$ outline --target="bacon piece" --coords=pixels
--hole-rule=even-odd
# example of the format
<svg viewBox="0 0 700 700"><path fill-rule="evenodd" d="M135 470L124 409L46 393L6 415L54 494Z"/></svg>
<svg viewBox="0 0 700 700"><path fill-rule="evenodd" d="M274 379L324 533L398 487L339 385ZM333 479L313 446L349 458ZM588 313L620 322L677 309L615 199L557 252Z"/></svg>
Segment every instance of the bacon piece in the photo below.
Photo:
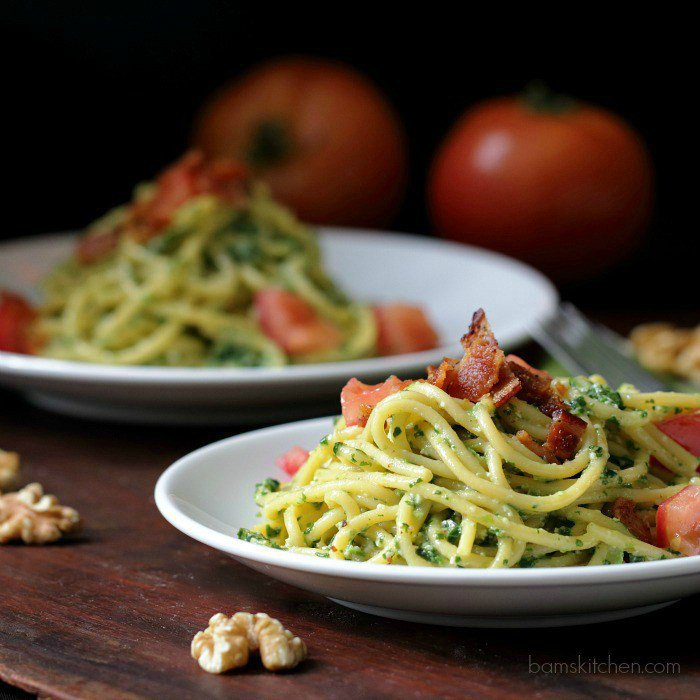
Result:
<svg viewBox="0 0 700 700"><path fill-rule="evenodd" d="M456 398L465 398L475 402L491 392L496 407L501 405L518 393L521 387L518 379L506 363L504 354L494 336L483 309L479 309L474 313L468 333L461 340L465 352L463 358L458 361L446 357L437 368L429 367L428 381L437 386Z"/></svg>
<svg viewBox="0 0 700 700"><path fill-rule="evenodd" d="M586 427L585 421L565 411L556 411L544 444L540 444L534 440L530 434L523 430L519 430L516 434L516 438L526 447L534 453L549 462L565 461L572 458L578 450Z"/></svg>
<svg viewBox="0 0 700 700"><path fill-rule="evenodd" d="M561 398L551 386L552 378L546 371L536 369L517 356L512 354L507 356L508 366L521 383L522 388L518 395L521 400L536 406L544 413L553 419L544 447L550 458L548 461L561 460L571 459L579 448L586 425L585 421L570 413Z"/></svg>
<svg viewBox="0 0 700 700"><path fill-rule="evenodd" d="M444 357L440 365L436 367L432 365L428 366L427 370L428 374L427 381L441 389L446 390L454 380L455 376L455 369L458 363L455 359Z"/></svg>
<svg viewBox="0 0 700 700"><path fill-rule="evenodd" d="M558 410L565 409L565 405L551 387L552 377L547 371L535 369L517 355L509 354L506 358L509 368L522 384L522 388L519 394L519 399L538 407L542 412L551 417Z"/></svg>
<svg viewBox="0 0 700 700"><path fill-rule="evenodd" d="M652 545L652 535L650 527L636 510L636 504L632 500L621 497L616 499L612 506L612 512L614 517L627 527L631 534L640 540Z"/></svg>
<svg viewBox="0 0 700 700"><path fill-rule="evenodd" d="M553 420L548 432L544 446L546 450L559 460L567 460L572 458L578 450L587 425L582 419L563 409L557 409L552 416Z"/></svg>
<svg viewBox="0 0 700 700"><path fill-rule="evenodd" d="M484 313L483 309L478 309L473 316L469 331L461 340L465 352L456 369L457 374L456 379L452 384L450 393L454 396L476 401L488 393L498 383L500 370L505 362L505 355L499 347Z"/></svg>
<svg viewBox="0 0 700 700"><path fill-rule="evenodd" d="M501 406L520 392L522 385L520 381L515 375L506 363L501 368L497 385L493 387L492 392L493 401L496 406Z"/></svg>
<svg viewBox="0 0 700 700"><path fill-rule="evenodd" d="M120 228L115 228L104 231L91 232L83 236L79 241L75 250L75 255L78 262L83 265L86 265L103 258L114 250L117 246L122 232Z"/></svg>
<svg viewBox="0 0 700 700"><path fill-rule="evenodd" d="M525 445L550 462L569 459L577 452L586 426L585 422L567 411L566 405L552 387L552 377L545 371L536 369L515 355L505 356L494 336L483 309L475 311L468 333L461 340L466 353L460 361L445 357L438 367L429 366L427 381L442 389L455 398L465 398L475 402L490 392L496 406L500 406L515 396L535 406L553 419L545 444L540 446L526 433L529 442Z"/></svg>
<svg viewBox="0 0 700 700"><path fill-rule="evenodd" d="M516 431L515 437L526 447L535 454L549 462L554 461L553 457L544 446L537 443L527 431L523 430Z"/></svg>
<svg viewBox="0 0 700 700"><path fill-rule="evenodd" d="M166 169L156 178L154 196L134 203L131 210L132 221L130 233L136 240L145 241L158 235L161 229L168 225L179 208L193 197L203 194L215 195L224 201L234 204L243 198L245 189L246 168L235 162L221 160L206 162L201 151L191 150Z"/></svg>
<svg viewBox="0 0 700 700"><path fill-rule="evenodd" d="M140 242L145 242L158 235L171 221L176 211L191 198L203 194L211 194L230 204L235 205L244 199L247 185L247 171L244 165L227 160L206 161L201 151L192 150L188 152L177 161L161 172L157 178L152 196L133 202L129 207L124 219L118 223L90 232L79 240L75 254L80 264L89 264L103 258L116 248L122 236L126 234Z"/></svg>

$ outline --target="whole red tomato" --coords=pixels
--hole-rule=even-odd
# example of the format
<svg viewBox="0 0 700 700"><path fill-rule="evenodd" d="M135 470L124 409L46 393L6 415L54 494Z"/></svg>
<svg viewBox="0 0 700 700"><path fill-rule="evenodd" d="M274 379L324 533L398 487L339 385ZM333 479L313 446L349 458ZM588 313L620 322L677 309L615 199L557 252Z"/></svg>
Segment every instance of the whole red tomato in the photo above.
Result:
<svg viewBox="0 0 700 700"><path fill-rule="evenodd" d="M649 155L637 134L617 116L597 107L539 93L528 98L509 97L487 100L465 113L449 133L436 156L429 176L428 197L432 220L438 232L449 238L494 249L530 262L560 281L587 277L613 264L638 243L651 213L653 172Z"/></svg>
<svg viewBox="0 0 700 700"><path fill-rule="evenodd" d="M367 226L379 226L389 223L401 202L406 182L407 155L403 128L388 102L373 84L350 68L332 62L296 57L272 61L254 69L218 92L204 107L196 121L192 142L209 156L227 156L244 161L254 174L267 182L276 198L289 206L304 220L315 223Z"/></svg>

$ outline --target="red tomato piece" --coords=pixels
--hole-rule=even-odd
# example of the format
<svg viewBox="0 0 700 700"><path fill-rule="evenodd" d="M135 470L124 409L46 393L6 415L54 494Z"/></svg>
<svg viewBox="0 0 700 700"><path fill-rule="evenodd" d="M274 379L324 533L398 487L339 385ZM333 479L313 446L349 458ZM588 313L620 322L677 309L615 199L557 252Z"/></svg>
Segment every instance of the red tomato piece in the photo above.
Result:
<svg viewBox="0 0 700 700"><path fill-rule="evenodd" d="M0 291L0 351L28 354L32 354L32 348L29 336L30 327L36 317L36 313L27 301L15 294L5 291Z"/></svg>
<svg viewBox="0 0 700 700"><path fill-rule="evenodd" d="M297 295L288 291L273 288L256 292L254 299L254 307L264 333L283 348L290 355L303 355L336 348L342 343L342 337L338 328L330 322L317 316L313 308Z"/></svg>
<svg viewBox="0 0 700 700"><path fill-rule="evenodd" d="M85 265L90 264L105 257L117 247L121 234L121 230L117 228L106 231L97 233L89 233L81 237L77 244L75 251L76 258L79 263Z"/></svg>
<svg viewBox="0 0 700 700"><path fill-rule="evenodd" d="M378 334L377 347L380 355L393 355L428 350L438 346L438 336L421 307L406 304L396 303L374 307L374 312L378 327Z"/></svg>
<svg viewBox="0 0 700 700"><path fill-rule="evenodd" d="M399 391L413 382L409 380L403 381L392 375L385 382L374 385L367 385L354 378L349 380L341 392L341 401L342 413L348 426L365 425L373 407L386 397Z"/></svg>
<svg viewBox="0 0 700 700"><path fill-rule="evenodd" d="M212 194L234 203L243 193L243 187L247 172L245 167L234 162L221 160L210 163L205 162L202 151L189 151L179 160L162 172L156 180L156 188L153 198L134 204L134 217L136 221L147 226L143 235L146 239L154 236L161 229L169 224L176 211L191 198L203 194Z"/></svg>
<svg viewBox="0 0 700 700"><path fill-rule="evenodd" d="M175 211L183 204L198 193L198 174L201 167L201 155L191 151L170 167L161 173L156 182L156 189L152 199L136 204L135 208L139 213L141 218L155 230L162 228L169 223Z"/></svg>
<svg viewBox="0 0 700 700"><path fill-rule="evenodd" d="M700 412L688 414L682 414L666 420L656 425L659 429L695 456L700 458ZM656 458L652 456L651 461L652 466L665 472L670 473Z"/></svg>
<svg viewBox="0 0 700 700"><path fill-rule="evenodd" d="M669 547L688 556L700 554L700 486L694 485L689 485L675 495L663 502L659 507L657 513L657 542L659 547L665 548Z"/></svg>
<svg viewBox="0 0 700 700"><path fill-rule="evenodd" d="M308 459L310 453L306 450L298 446L294 446L283 455L276 460L276 464L289 475L292 476L299 470Z"/></svg>
<svg viewBox="0 0 700 700"><path fill-rule="evenodd" d="M157 177L153 194L150 198L135 202L131 205L125 221L114 227L90 233L79 241L76 250L76 257L81 264L89 264L102 258L115 249L123 233L127 233L138 241L145 242L158 235L171 221L176 211L191 198L204 194L214 195L229 203L234 204L244 197L247 171L244 165L224 159L207 162L201 152L192 150L188 152Z"/></svg>
<svg viewBox="0 0 700 700"><path fill-rule="evenodd" d="M659 429L695 456L700 458L700 411L695 413L681 414L657 424Z"/></svg>

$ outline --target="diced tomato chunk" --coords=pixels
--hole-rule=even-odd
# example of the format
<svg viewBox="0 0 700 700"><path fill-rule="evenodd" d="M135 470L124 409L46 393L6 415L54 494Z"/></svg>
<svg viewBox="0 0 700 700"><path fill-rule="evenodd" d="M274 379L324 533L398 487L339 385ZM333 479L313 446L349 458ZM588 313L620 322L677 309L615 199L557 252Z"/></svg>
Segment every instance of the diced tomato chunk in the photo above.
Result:
<svg viewBox="0 0 700 700"><path fill-rule="evenodd" d="M276 464L288 474L293 477L308 459L310 453L306 450L298 446L294 446L283 455L276 460Z"/></svg>
<svg viewBox="0 0 700 700"><path fill-rule="evenodd" d="M159 231L170 223L176 211L191 198L203 194L211 194L233 203L242 197L247 173L245 167L232 161L223 161L205 162L202 151L190 151L159 175L155 184L155 191L152 198L134 203L132 212L138 240L147 240L157 235Z"/></svg>
<svg viewBox="0 0 700 700"><path fill-rule="evenodd" d="M198 174L201 167L201 155L194 153L187 153L184 157L160 174L156 181L156 186L153 198L135 204L135 210L139 210L139 217L155 231L167 225L178 208L187 201L198 193Z"/></svg>
<svg viewBox="0 0 700 700"><path fill-rule="evenodd" d="M659 429L695 456L700 458L700 411L695 413L681 414L657 424Z"/></svg>
<svg viewBox="0 0 700 700"><path fill-rule="evenodd" d="M36 317L36 313L29 303L18 295L5 291L0 291L0 351L28 354L32 354L32 344L30 340L30 327Z"/></svg>
<svg viewBox="0 0 700 700"><path fill-rule="evenodd" d="M378 327L378 334L377 347L380 355L393 355L428 350L436 347L438 343L438 336L421 307L398 303L378 306L374 308L374 312Z"/></svg>
<svg viewBox="0 0 700 700"><path fill-rule="evenodd" d="M695 456L700 458L700 411L695 413L683 414L675 416L660 423L656 424L659 429ZM670 473L653 455L650 462L651 466L670 474ZM697 470L700 471L700 465Z"/></svg>
<svg viewBox="0 0 700 700"><path fill-rule="evenodd" d="M409 380L403 381L392 375L384 382L374 385L367 385L354 378L349 380L341 392L341 401L342 413L348 426L358 425L365 426L371 410L383 399L399 391L413 382Z"/></svg>
<svg viewBox="0 0 700 700"><path fill-rule="evenodd" d="M89 233L81 237L78 242L75 251L75 256L78 262L83 265L87 265L92 263L105 257L117 247L121 234L120 230L115 228L110 230L93 233Z"/></svg>
<svg viewBox="0 0 700 700"><path fill-rule="evenodd" d="M275 288L258 291L254 298L254 307L264 333L283 348L290 355L302 355L338 348L342 341L342 336L338 328L330 322L317 316L313 308L300 297L291 292Z"/></svg>
<svg viewBox="0 0 700 700"><path fill-rule="evenodd" d="M700 486L691 484L661 504L658 509L656 518L657 524L657 542L659 547L672 549L689 556L700 554Z"/></svg>
<svg viewBox="0 0 700 700"><path fill-rule="evenodd" d="M114 226L80 238L75 252L77 260L82 264L89 264L104 257L115 249L122 235L127 234L138 241L145 242L158 235L171 221L176 211L191 198L204 194L214 195L233 205L245 196L247 169L242 164L227 160L206 161L201 151L190 151L163 171L157 178L152 196L142 200L134 201L129 207L125 220Z"/></svg>

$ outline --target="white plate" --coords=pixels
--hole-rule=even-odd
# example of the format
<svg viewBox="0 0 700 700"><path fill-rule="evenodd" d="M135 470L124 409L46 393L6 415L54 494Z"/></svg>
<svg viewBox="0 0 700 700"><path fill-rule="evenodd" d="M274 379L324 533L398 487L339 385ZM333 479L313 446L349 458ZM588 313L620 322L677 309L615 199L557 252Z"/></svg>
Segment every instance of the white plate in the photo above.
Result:
<svg viewBox="0 0 700 700"><path fill-rule="evenodd" d="M270 421L291 414L299 416L329 413L332 409L319 411L319 401L337 402L338 391L351 375L367 381L378 381L393 373L407 378L422 375L427 364L458 351L457 342L466 329L472 312L483 305L503 346L512 346L526 339L529 325L552 314L558 295L549 281L534 269L509 258L480 249L414 236L343 229L320 229L320 243L330 275L355 299L380 302L403 301L421 303L438 329L443 347L431 351L347 362L293 366L276 369L122 367L63 361L0 352L0 383L22 389L37 403L69 414L134 422L162 421L186 423L232 422L246 425L260 418ZM67 233L0 244L0 285L39 300L37 284L56 263L70 254L74 238Z"/></svg>
<svg viewBox="0 0 700 700"><path fill-rule="evenodd" d="M618 619L648 612L700 591L700 557L634 564L572 568L479 570L403 567L340 561L286 552L238 540L235 535L239 527L249 527L257 521L253 495L254 485L269 476L280 476L273 460L295 444L311 449L331 428L331 420L325 417L255 431L211 444L182 458L166 470L157 483L154 500L162 514L175 527L196 540L228 554L253 569L300 588L322 594L342 604L366 612L399 619L440 624L487 627L524 627L569 625Z"/></svg>

